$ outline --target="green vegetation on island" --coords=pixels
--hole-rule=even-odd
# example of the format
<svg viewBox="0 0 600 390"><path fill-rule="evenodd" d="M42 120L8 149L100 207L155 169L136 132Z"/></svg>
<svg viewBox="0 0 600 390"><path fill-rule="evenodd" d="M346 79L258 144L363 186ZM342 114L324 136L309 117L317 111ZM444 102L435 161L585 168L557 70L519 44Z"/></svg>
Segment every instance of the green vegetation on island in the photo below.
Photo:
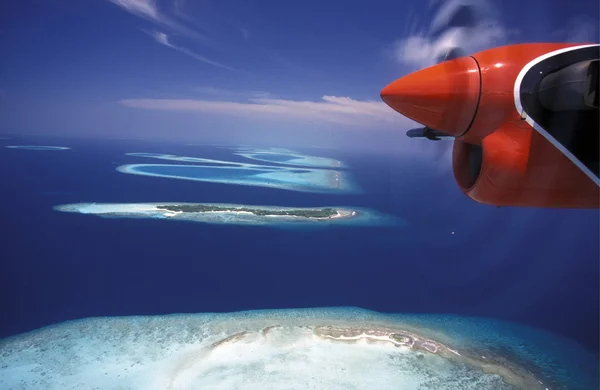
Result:
<svg viewBox="0 0 600 390"><path fill-rule="evenodd" d="M196 205L161 205L155 206L160 209L175 212L197 213L206 212L248 212L258 216L290 216L310 218L329 218L338 215L337 210L332 208L312 209L264 209L244 207L231 207L215 206L198 204Z"/></svg>

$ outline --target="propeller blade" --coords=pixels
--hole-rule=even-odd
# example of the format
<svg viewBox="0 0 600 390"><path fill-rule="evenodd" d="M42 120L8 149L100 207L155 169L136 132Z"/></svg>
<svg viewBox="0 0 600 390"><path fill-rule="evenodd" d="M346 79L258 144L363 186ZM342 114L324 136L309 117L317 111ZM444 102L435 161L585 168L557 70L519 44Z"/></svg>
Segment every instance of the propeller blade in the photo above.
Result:
<svg viewBox="0 0 600 390"><path fill-rule="evenodd" d="M446 61L465 56L466 54L464 50L458 47L448 49L443 55L437 57L437 63L443 62Z"/></svg>
<svg viewBox="0 0 600 390"><path fill-rule="evenodd" d="M424 138L435 141L444 140L451 140L455 138L447 134L427 127L423 127L419 128L412 129L407 131L406 135L410 138Z"/></svg>
<svg viewBox="0 0 600 390"><path fill-rule="evenodd" d="M456 4L453 2L445 2L438 10L436 19L432 22L432 35L440 35L445 30L452 28L472 28L477 24L478 18L474 4Z"/></svg>
<svg viewBox="0 0 600 390"><path fill-rule="evenodd" d="M436 19L432 22L432 34L435 39L443 42L446 41L448 46L436 59L438 63L467 55L466 51L461 46L461 40L467 38L466 31L475 27L477 24L478 18L475 4L456 4L456 2L446 1L438 10Z"/></svg>
<svg viewBox="0 0 600 390"><path fill-rule="evenodd" d="M479 48L478 35L485 30L490 19L490 11L485 2L478 0L432 0L437 2L434 11L435 15L430 25L428 37L435 49L434 58L430 58L439 63L470 55L474 52L475 48ZM407 136L414 139L423 139L435 141L456 139L454 137L435 129L426 127L407 130ZM417 143L415 147L422 148L424 153L432 153L431 158L437 160L452 153L452 143L440 142Z"/></svg>

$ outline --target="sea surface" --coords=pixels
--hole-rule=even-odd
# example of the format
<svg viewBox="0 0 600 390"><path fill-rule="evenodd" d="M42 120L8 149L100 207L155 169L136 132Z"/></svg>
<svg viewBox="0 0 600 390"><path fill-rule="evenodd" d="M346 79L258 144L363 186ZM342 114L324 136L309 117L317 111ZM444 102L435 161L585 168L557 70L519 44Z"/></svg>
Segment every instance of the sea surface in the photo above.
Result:
<svg viewBox="0 0 600 390"><path fill-rule="evenodd" d="M319 149L292 149L298 153L339 159L360 190L353 193L315 193L134 175L116 171L117 166L158 162L126 153L153 153L262 164L233 154L231 148L131 140L90 140L63 138L15 137L0 141L0 211L2 272L0 278L0 338L69 320L101 316L117 316L350 306L386 313L423 314L482 317L518 323L568 338L598 357L599 299L599 218L597 210L545 210L487 206L473 202L460 193L445 161L408 158L399 154ZM300 230L228 225L215 225L145 219L109 219L53 211L55 205L82 202L188 202L317 207L334 205L370 208L403 220L401 226L348 226ZM7 145L49 145L70 147L65 150L29 150L3 147ZM285 157L272 155L273 160L285 162Z"/></svg>

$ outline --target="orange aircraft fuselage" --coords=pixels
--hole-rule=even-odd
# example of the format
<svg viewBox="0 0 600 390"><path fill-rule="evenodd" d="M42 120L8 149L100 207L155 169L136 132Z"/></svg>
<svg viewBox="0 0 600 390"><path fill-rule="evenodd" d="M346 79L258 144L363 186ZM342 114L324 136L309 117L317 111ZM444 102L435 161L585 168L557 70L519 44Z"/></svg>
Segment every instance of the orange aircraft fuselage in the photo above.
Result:
<svg viewBox="0 0 600 390"><path fill-rule="evenodd" d="M382 90L381 97L391 107L400 113L428 127L455 137L453 149L453 170L456 181L463 192L472 199L482 203L500 206L521 206L579 208L598 208L600 201L599 186L593 175L587 174L547 136L526 109L526 101L533 82L555 70L549 65L571 60L564 56L576 53L583 58L585 49L598 50L598 45L557 44L520 44L500 47L480 52L472 56L456 58L410 74L391 83Z"/></svg>

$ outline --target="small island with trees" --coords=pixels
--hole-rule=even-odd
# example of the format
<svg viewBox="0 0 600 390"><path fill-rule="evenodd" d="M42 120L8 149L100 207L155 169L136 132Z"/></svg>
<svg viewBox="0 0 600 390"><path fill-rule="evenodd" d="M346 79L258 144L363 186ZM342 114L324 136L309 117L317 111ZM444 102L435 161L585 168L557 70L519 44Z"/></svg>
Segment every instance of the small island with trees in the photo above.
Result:
<svg viewBox="0 0 600 390"><path fill-rule="evenodd" d="M206 223L252 225L270 225L274 226L302 224L327 225L331 222L337 224L368 225L383 225L396 223L393 218L368 209L329 206L313 207L292 207L265 205L253 205L214 203L177 203L171 202L149 203L97 203L80 203L59 205L53 206L56 211L95 215L106 218L145 218L174 220Z"/></svg>
<svg viewBox="0 0 600 390"><path fill-rule="evenodd" d="M283 208L277 209L257 208L248 206L228 207L220 205L190 204L183 204L181 205L157 205L156 209L173 212L194 213L219 212L228 212L249 213L258 216L285 216L300 217L318 219L337 217L341 216L338 210L331 208Z"/></svg>

